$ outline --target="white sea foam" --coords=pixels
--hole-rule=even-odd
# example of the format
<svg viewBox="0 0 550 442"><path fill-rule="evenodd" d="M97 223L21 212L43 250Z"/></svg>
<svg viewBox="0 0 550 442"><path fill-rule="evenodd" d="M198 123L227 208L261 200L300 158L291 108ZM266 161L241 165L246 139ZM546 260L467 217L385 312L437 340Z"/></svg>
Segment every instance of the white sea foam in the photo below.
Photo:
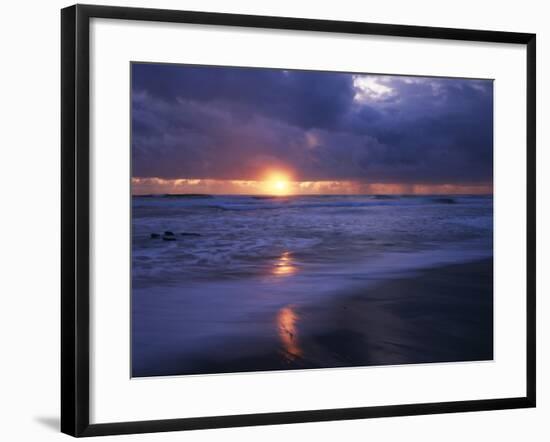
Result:
<svg viewBox="0 0 550 442"><path fill-rule="evenodd" d="M405 265L413 268L418 262L427 267L450 261L458 262L479 251L486 255L492 253L492 197L397 197L387 198L368 196L308 196L280 198L265 198L238 196L216 196L207 198L135 197L133 203L133 282L135 286L173 284L182 281L251 276L267 274L283 253L290 254L301 270L313 271L317 266L325 264L332 268L349 266L356 268L361 263L387 262L389 267L413 253L418 254ZM151 234L162 234L166 231L175 233L176 241L164 241L160 238L151 238Z"/></svg>

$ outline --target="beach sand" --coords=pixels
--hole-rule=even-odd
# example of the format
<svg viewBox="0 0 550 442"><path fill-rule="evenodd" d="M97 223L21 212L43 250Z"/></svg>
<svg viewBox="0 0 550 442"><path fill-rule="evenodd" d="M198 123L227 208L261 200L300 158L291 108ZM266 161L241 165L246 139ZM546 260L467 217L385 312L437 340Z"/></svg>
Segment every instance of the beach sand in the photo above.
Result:
<svg viewBox="0 0 550 442"><path fill-rule="evenodd" d="M338 302L326 312L319 312L319 316L327 325L326 330L305 339L304 346L309 348L308 355L320 365L324 365L321 359L332 358L330 366L384 365L418 363L493 360L493 322L492 259L472 263L447 266L424 271L416 277L404 278L384 283Z"/></svg>
<svg viewBox="0 0 550 442"><path fill-rule="evenodd" d="M189 370L189 359L185 363L187 369L178 369L176 364L173 373L164 369L163 374L198 374L319 368L493 360L493 301L492 258L479 261L428 269L409 276L382 282L366 289L359 289L318 305L296 306L290 305L280 309L274 317L264 319L274 331L272 340L254 343L254 339L224 342L219 352L210 352L194 360ZM134 375L155 375L151 372Z"/></svg>

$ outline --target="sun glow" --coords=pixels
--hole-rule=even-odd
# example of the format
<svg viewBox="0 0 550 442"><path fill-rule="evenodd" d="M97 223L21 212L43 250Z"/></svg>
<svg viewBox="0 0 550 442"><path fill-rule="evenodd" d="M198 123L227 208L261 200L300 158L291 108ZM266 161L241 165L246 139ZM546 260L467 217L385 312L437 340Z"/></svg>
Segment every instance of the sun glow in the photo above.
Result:
<svg viewBox="0 0 550 442"><path fill-rule="evenodd" d="M262 174L258 180L224 180L208 178L197 179L193 178L167 179L155 177L142 178L138 177L132 177L132 195L192 194L223 195L267 195L276 196L299 195L315 195L376 194L430 194L492 194L492 183L470 185L450 184L425 184L419 183L413 184L391 183L363 183L359 181L343 180L298 181L290 174L275 172Z"/></svg>
<svg viewBox="0 0 550 442"><path fill-rule="evenodd" d="M272 172L267 175L264 184L264 189L265 193L278 196L283 196L292 193L291 182L288 176L281 172Z"/></svg>

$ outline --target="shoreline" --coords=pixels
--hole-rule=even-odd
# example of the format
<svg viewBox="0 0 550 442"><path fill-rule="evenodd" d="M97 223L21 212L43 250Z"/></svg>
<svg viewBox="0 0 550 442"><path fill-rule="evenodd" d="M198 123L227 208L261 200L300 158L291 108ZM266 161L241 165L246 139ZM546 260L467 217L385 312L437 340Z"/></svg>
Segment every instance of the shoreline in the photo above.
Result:
<svg viewBox="0 0 550 442"><path fill-rule="evenodd" d="M402 276L365 288L357 288L337 299L325 300L319 304L305 306L288 304L270 318L254 319L263 330L267 327L272 331L271 339L255 343L253 335L250 340L236 339L221 340L219 350L205 354L180 355L176 358L183 362L180 368L175 360L163 367L134 370L133 377L249 372L317 368L327 368L449 362L484 361L493 359L493 324L492 257L466 263L447 265L420 270L414 275Z"/></svg>

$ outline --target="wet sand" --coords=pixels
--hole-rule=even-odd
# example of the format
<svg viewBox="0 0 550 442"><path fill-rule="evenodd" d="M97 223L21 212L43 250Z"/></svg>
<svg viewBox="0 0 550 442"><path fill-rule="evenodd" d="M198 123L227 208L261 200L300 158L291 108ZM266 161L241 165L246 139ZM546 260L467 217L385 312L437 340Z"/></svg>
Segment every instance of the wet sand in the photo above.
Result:
<svg viewBox="0 0 550 442"><path fill-rule="evenodd" d="M218 373L404 364L493 360L493 300L492 259L485 259L480 261L429 269L413 275L382 282L367 289L356 289L318 305L297 306L289 305L282 308L273 316L254 320L273 330L273 338L256 342L252 336L244 343L242 339L220 341L219 350L200 355L180 355L181 366L175 361L156 369L134 372L134 376Z"/></svg>
<svg viewBox="0 0 550 442"><path fill-rule="evenodd" d="M324 366L317 357L331 359L331 366L384 365L398 364L493 360L493 273L492 260L484 260L473 263L447 266L422 272L417 277L397 279L357 294L335 304L331 312L319 312L319 318L325 318L329 330L304 338L304 347L308 347L312 359ZM312 311L312 321L315 315Z"/></svg>

